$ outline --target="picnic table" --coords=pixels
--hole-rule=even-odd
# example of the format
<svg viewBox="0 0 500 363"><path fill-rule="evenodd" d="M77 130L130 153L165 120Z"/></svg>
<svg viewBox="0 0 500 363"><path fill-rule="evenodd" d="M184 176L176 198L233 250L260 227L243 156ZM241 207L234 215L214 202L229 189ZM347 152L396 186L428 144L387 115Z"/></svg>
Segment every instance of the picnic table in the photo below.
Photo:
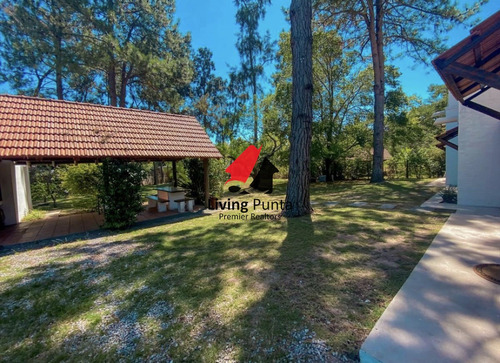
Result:
<svg viewBox="0 0 500 363"><path fill-rule="evenodd" d="M181 200L186 199L186 194L189 190L176 187L156 187L158 198L168 200L168 210L175 210L179 208L177 200Z"/></svg>

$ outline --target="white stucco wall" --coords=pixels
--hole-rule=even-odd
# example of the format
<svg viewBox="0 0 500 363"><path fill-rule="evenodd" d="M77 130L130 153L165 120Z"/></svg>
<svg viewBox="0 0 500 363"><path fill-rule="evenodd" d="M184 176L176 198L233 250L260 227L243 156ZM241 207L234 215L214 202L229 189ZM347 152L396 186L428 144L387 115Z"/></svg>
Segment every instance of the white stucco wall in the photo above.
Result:
<svg viewBox="0 0 500 363"><path fill-rule="evenodd" d="M446 146L446 185L451 186L458 186L458 151L448 146ZM458 123L454 122L446 124L446 130L450 130L458 125ZM449 140L451 142L458 145L459 141L458 142L459 136Z"/></svg>
<svg viewBox="0 0 500 363"><path fill-rule="evenodd" d="M5 224L7 225L16 224L18 221L17 208L17 199L15 195L14 189L15 183L15 175L14 164L10 161L0 161L0 186L2 194L2 204L1 208L3 209L5 216Z"/></svg>
<svg viewBox="0 0 500 363"><path fill-rule="evenodd" d="M17 221L20 222L29 212L32 208L31 191L30 187L29 172L27 165L15 165L15 180L17 203Z"/></svg>
<svg viewBox="0 0 500 363"><path fill-rule="evenodd" d="M458 151L446 145L446 184L450 186L458 186ZM448 94L448 104L445 110L446 114L446 118L451 119L458 119L458 115L459 105L458 101L454 98L450 91ZM446 124L446 131L458 126L458 122L451 122ZM451 142L458 145L459 141L459 136L449 140Z"/></svg>
<svg viewBox="0 0 500 363"><path fill-rule="evenodd" d="M500 121L459 104L459 136L460 140L458 154L458 204L463 205L496 207L500 207ZM497 109L500 104L500 90L491 89L475 99L478 103Z"/></svg>
<svg viewBox="0 0 500 363"><path fill-rule="evenodd" d="M3 210L5 215L5 225L11 225L21 222L23 218L32 208L31 196L28 167L24 165L14 165L14 163L10 161L0 161L0 186L2 194L2 205L0 206Z"/></svg>

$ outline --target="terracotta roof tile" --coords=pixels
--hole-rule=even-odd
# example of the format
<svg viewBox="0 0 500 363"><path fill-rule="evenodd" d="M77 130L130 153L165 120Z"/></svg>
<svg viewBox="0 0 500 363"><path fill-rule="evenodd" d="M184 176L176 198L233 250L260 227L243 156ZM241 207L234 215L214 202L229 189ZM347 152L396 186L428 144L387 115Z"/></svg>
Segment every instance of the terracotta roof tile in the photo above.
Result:
<svg viewBox="0 0 500 363"><path fill-rule="evenodd" d="M193 116L177 115L141 110L21 96L0 95L0 158L16 160L40 160L49 158L68 159L92 159L110 157L115 157L139 160L162 160L186 158L220 158L221 154L213 144L197 120Z"/></svg>

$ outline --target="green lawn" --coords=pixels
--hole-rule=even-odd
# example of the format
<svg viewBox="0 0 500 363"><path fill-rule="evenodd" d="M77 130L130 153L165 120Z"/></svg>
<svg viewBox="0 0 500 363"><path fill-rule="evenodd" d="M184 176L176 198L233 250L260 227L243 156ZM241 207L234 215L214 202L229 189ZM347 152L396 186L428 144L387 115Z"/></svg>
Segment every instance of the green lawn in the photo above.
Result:
<svg viewBox="0 0 500 363"><path fill-rule="evenodd" d="M55 211L60 211L61 215L68 214L72 214L93 211L95 205L94 201L85 196L78 196L70 195L64 198L60 198L56 200L56 207L51 200L45 202L35 201L33 208L23 219L24 222L37 221L35 220L43 219L48 212Z"/></svg>
<svg viewBox="0 0 500 363"><path fill-rule="evenodd" d="M51 200L46 202L34 201L34 208L23 219L24 222L29 222L42 219L46 216L47 212L58 211L63 215L71 214L94 211L96 202L87 196L73 195L70 194L63 198L57 198L55 207ZM155 189L160 186L166 186L167 184L162 185L147 185L142 187L142 194L145 202L147 196L156 194L157 193Z"/></svg>
<svg viewBox="0 0 500 363"><path fill-rule="evenodd" d="M360 182L317 184L312 189L312 199L319 202L338 201L337 207L318 203L312 216L286 220L220 220L218 214L157 227L125 232L108 237L72 243L0 257L0 360L9 362L32 360L42 361L137 360L160 361L172 360L207 361L318 360L355 359L364 338L407 277L447 218L444 213L418 213L411 210L438 190L424 186L427 181L399 181L373 185ZM281 181L272 197L258 194L230 198L249 201L256 197L268 200L284 199L285 184ZM378 210L380 203L399 204L394 210ZM371 203L362 208L347 206L354 200Z"/></svg>

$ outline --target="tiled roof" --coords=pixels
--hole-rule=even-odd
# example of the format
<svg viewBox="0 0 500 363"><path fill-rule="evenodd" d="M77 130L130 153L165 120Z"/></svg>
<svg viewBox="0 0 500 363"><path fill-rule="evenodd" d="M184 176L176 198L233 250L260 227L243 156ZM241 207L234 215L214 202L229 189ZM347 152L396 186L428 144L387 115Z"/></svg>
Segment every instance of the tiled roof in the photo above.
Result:
<svg viewBox="0 0 500 363"><path fill-rule="evenodd" d="M137 160L172 160L184 158L220 158L221 154L213 144L195 117L140 110L22 96L0 95L0 159L17 160L94 160L110 157Z"/></svg>

